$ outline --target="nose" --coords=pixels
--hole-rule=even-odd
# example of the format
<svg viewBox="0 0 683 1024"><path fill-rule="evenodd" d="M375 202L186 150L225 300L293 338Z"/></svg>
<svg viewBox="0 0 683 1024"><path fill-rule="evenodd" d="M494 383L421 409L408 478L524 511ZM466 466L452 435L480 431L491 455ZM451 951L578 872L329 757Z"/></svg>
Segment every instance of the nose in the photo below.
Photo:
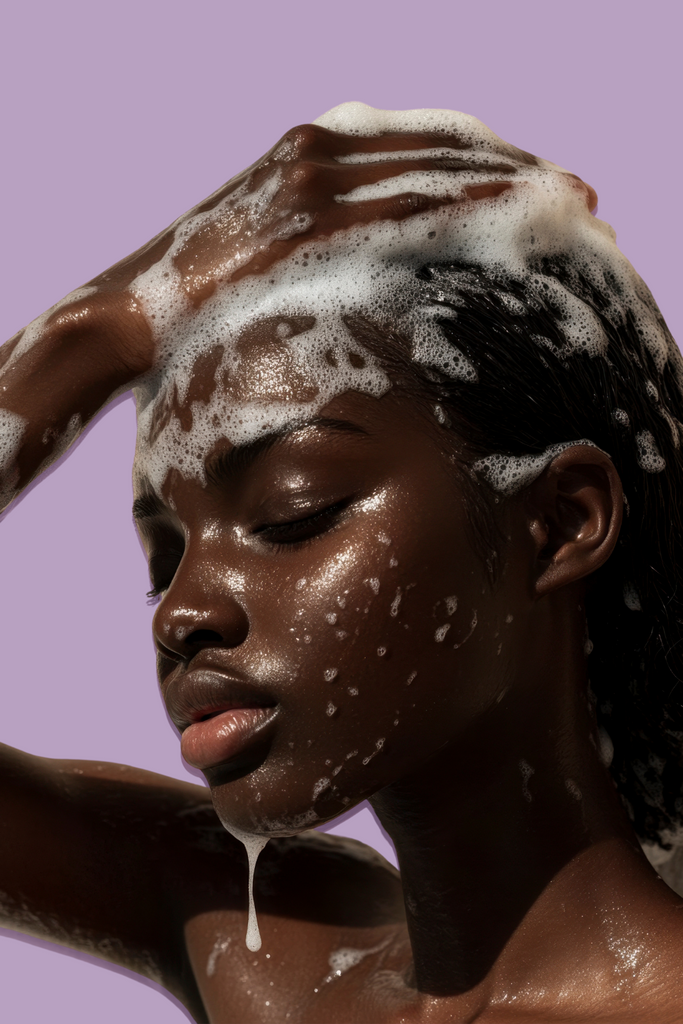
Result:
<svg viewBox="0 0 683 1024"><path fill-rule="evenodd" d="M249 618L245 607L243 581L237 574L231 575L223 572L217 577L215 565L194 565L193 570L184 572L182 564L154 615L153 630L155 644L160 654L175 661L191 659L199 650L209 647L235 647L244 642L249 632Z"/></svg>

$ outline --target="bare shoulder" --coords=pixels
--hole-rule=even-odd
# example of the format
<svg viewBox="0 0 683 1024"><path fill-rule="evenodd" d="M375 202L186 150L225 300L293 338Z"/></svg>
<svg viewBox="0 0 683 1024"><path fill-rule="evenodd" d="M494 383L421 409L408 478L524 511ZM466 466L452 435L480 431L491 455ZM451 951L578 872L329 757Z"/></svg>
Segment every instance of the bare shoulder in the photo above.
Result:
<svg viewBox="0 0 683 1024"><path fill-rule="evenodd" d="M396 967L407 941L401 884L398 871L373 849L357 841L310 831L295 837L272 839L259 858L255 876L254 897L262 944L260 951L252 952L246 948L248 882L246 854L242 853L241 870L230 874L231 883L220 869L221 855L217 852L210 883L205 875L201 896L187 920L186 939L189 958L208 1019L222 1022L267 1019L266 1007L276 1007L281 1021L334 1019L326 999L339 997L337 975L349 971L348 982L356 989L367 971L376 969L379 963ZM226 844L232 862L236 850L216 832L216 844ZM197 898L196 880L192 884Z"/></svg>
<svg viewBox="0 0 683 1024"><path fill-rule="evenodd" d="M404 920L403 899L399 872L374 849L356 840L313 831L292 837L272 839L260 855L255 872L254 893L260 916L276 915L283 921L291 921L295 927L318 923L327 925L361 927ZM195 917L215 908L234 914L237 928L245 928L248 905L248 868L246 852L241 844L224 831L212 807L203 805L185 810L185 843L181 866L184 876L183 890L188 915Z"/></svg>
<svg viewBox="0 0 683 1024"><path fill-rule="evenodd" d="M400 886L400 874L396 868L371 846L352 838L329 834L319 831L309 831L293 837L272 841L273 851L281 860L285 858L301 859L307 862L314 861L337 870L347 870L357 877L363 876L374 877L385 875Z"/></svg>

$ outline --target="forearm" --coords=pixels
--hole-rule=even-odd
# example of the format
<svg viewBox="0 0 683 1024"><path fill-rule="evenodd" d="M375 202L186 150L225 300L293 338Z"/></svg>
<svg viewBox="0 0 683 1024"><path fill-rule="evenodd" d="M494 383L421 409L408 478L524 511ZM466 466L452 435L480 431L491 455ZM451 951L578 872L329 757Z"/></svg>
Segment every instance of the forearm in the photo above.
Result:
<svg viewBox="0 0 683 1024"><path fill-rule="evenodd" d="M176 859L184 857L185 814L208 804L208 794L200 787L124 766L85 761L60 761L34 757L0 744L0 918L5 926L43 937L104 957L151 976L168 971L166 965L180 956L181 937L170 923L175 916L167 898L167 873Z"/></svg>
<svg viewBox="0 0 683 1024"><path fill-rule="evenodd" d="M97 412L152 365L154 347L147 322L130 293L96 293L83 297L79 289L0 348L0 496L3 507L35 477L67 449Z"/></svg>

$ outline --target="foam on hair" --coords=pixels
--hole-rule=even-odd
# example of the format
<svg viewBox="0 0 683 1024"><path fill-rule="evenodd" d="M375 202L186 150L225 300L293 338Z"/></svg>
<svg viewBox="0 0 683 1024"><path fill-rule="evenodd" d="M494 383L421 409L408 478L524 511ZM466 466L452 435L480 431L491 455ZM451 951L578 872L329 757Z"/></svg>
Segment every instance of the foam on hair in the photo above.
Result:
<svg viewBox="0 0 683 1024"><path fill-rule="evenodd" d="M438 159L444 168L408 171L334 196L336 204L357 204L407 193L436 199L440 203L407 217L362 223L321 238L307 238L315 212L272 218L272 205L283 187L282 166L297 156L285 138L271 158L271 174L255 188L250 175L211 209L197 208L175 222L173 243L162 258L129 286L153 326L159 349L158 370L139 383L137 394L139 422L138 467L157 490L171 468L203 482L205 457L220 437L241 445L268 431L308 420L336 396L351 389L380 397L391 385L385 372L348 326L356 315L391 328L408 339L414 361L476 388L477 370L440 329L445 318L455 322L476 270L492 281L524 280L527 294L552 307L567 343L563 358L582 351L595 358L606 356L607 343L602 325L588 305L542 269L544 259L567 258L613 306L620 319L626 307L658 369L673 359L678 381L683 381L679 358L648 289L616 246L612 228L589 213L594 193L572 173L508 145L472 116L445 110L379 111L360 103L346 103L317 119L316 125L347 136L370 137L390 132L443 135L443 145L376 153L343 151L337 158L341 164L381 164L394 159ZM226 254L224 280L198 308L187 296L175 258L212 225L228 225L237 214L250 224L262 247L301 235L301 244L264 273L231 277L255 255L249 242ZM234 376L249 377L253 353L243 341L255 324L266 323L277 353L269 371L254 365L252 386L231 387ZM213 352L215 361L213 394L194 401L190 388L197 361ZM646 438L639 441L642 466L651 473L659 463ZM527 479L529 473L490 465L490 479ZM190 416L166 415L159 430L159 404L189 406ZM423 281L419 271L424 265L449 267Z"/></svg>

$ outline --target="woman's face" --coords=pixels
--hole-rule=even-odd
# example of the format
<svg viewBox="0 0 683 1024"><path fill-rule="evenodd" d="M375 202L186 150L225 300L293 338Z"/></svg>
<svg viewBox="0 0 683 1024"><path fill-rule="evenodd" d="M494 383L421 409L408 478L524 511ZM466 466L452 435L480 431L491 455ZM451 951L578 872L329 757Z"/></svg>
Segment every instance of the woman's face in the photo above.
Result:
<svg viewBox="0 0 683 1024"><path fill-rule="evenodd" d="M494 589L472 543L462 487L438 425L392 389L380 399L351 392L336 398L305 426L292 425L241 449L219 441L206 464L207 485L172 470L164 483L163 500L140 493L135 508L148 556L153 585L163 593L154 620L160 685L170 715L183 734L183 755L206 774L221 821L235 831L287 835L331 818L385 786L410 774L445 744L455 740L503 693L506 666L514 655L511 611L520 574L505 574Z"/></svg>

